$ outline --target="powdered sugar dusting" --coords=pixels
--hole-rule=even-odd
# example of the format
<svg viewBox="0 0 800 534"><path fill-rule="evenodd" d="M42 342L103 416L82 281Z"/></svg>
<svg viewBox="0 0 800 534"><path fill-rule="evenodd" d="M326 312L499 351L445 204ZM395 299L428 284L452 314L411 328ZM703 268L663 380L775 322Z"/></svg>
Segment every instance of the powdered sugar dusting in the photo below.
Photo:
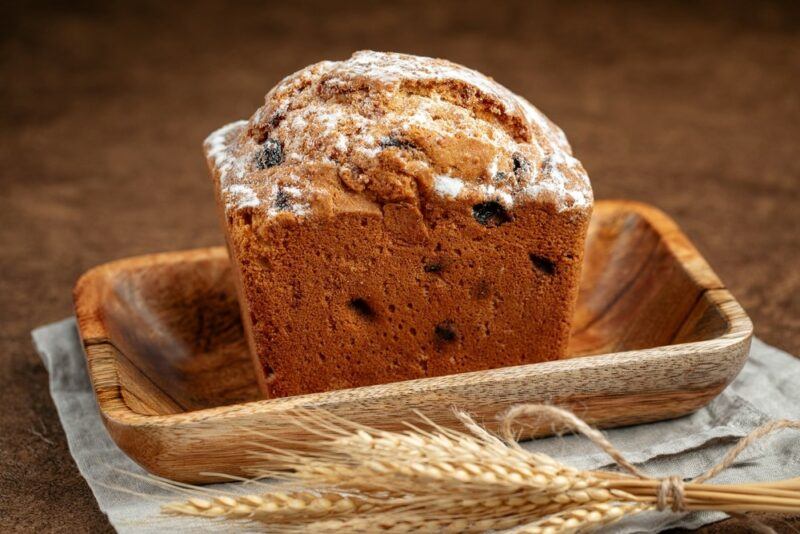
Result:
<svg viewBox="0 0 800 534"><path fill-rule="evenodd" d="M253 190L248 186L240 184L234 184L224 187L224 191L228 194L228 200L225 206L229 208L234 207L240 208L251 207L257 207L261 203Z"/></svg>
<svg viewBox="0 0 800 534"><path fill-rule="evenodd" d="M449 198L457 198L463 194L471 194L475 196L481 201L495 201L499 202L509 209L514 206L514 198L511 193L503 188L485 184L478 185L465 183L462 179L446 175L438 175L434 177L434 190L441 196Z"/></svg>
<svg viewBox="0 0 800 534"><path fill-rule="evenodd" d="M207 157L211 158L214 162L215 167L219 170L220 176L220 184L224 188L231 179L241 179L244 175L244 167L241 161L233 156L232 151L231 138L235 132L240 131L247 123L247 121L241 120L229 124L217 130L208 136L204 143L206 150Z"/></svg>
<svg viewBox="0 0 800 534"><path fill-rule="evenodd" d="M571 182L567 176L576 174L585 176L585 172L577 159L565 152L552 152L543 162L541 173L542 179L532 181L524 187L523 192L530 197L535 198L547 193L554 195L559 199L563 209L574 208L584 208L590 205L593 201L590 189L570 187Z"/></svg>
<svg viewBox="0 0 800 534"><path fill-rule="evenodd" d="M358 192L371 180L383 180L383 174L404 162L404 171L433 178L433 193L450 200L468 195L471 200L498 201L508 208L524 198L553 202L557 211L586 208L592 204L591 187L585 170L574 156L563 132L528 101L480 73L446 61L413 56L365 51L356 53L347 61L318 63L284 79L267 96L267 103L254 114L249 123L238 121L216 131L205 141L207 156L217 170L228 208L267 206L265 212L272 217L286 211L300 217L311 213L311 194L325 193L330 183L319 189L315 184L318 173L333 171L333 176L351 175L346 187ZM277 171L256 167L254 162L267 137L282 147L282 165ZM452 97L462 93L449 82L453 81L469 86L465 94L479 93L480 102L491 101L493 118ZM442 154L449 145L472 151L464 159L466 167ZM511 127L505 116L517 117L526 135ZM413 81L434 82L417 93ZM286 185L287 175L301 168L306 170L291 176L292 185ZM240 135L246 129L257 134Z"/></svg>
<svg viewBox="0 0 800 534"><path fill-rule="evenodd" d="M434 179L434 187L436 192L442 196L452 198L456 198L464 188L465 184L461 179L445 175L437 175Z"/></svg>
<svg viewBox="0 0 800 534"><path fill-rule="evenodd" d="M342 134L338 134L336 144L336 148L341 152L346 152L348 148L348 142L346 137Z"/></svg>
<svg viewBox="0 0 800 534"><path fill-rule="evenodd" d="M507 209L513 207L514 201L512 194L509 192L500 188L490 185L484 185L479 185L477 189L484 200L493 200L498 201L504 205Z"/></svg>
<svg viewBox="0 0 800 534"><path fill-rule="evenodd" d="M325 84L348 85L353 78L362 77L378 80L391 89L396 88L401 82L409 80L430 81L455 80L476 88L483 93L493 97L508 110L515 109L519 106L516 96L500 84L478 72L448 61L404 54L397 54L368 51L356 52L349 60L336 64L327 73L328 77Z"/></svg>

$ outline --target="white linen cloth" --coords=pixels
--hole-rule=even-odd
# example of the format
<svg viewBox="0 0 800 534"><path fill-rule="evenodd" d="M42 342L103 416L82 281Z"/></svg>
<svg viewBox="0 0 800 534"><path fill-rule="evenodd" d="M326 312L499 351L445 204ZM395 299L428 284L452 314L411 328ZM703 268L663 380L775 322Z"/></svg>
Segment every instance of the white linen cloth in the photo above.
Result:
<svg viewBox="0 0 800 534"><path fill-rule="evenodd" d="M80 471L89 484L100 507L118 532L156 532L243 531L244 527L192 518L160 517L160 503L177 500L175 494L127 474L146 474L117 447L104 428L87 374L85 359L74 320L70 318L33 330L33 341L49 373L50 391L66 434L70 450ZM756 427L772 419L800 418L800 360L754 338L749 359L737 379L706 407L691 415L673 420L606 431L609 439L634 463L653 476L695 477L715 464L736 441ZM729 483L776 480L800 476L800 432L785 430L759 441L744 452L734 464L711 482ZM581 436L566 436L532 441L523 444L526 448L543 452L577 468L594 469L611 466L611 460ZM623 520L606 530L627 533L654 532L673 527L694 528L724 518L724 513L675 514L670 512L649 512ZM248 491L242 484L217 485L227 491Z"/></svg>

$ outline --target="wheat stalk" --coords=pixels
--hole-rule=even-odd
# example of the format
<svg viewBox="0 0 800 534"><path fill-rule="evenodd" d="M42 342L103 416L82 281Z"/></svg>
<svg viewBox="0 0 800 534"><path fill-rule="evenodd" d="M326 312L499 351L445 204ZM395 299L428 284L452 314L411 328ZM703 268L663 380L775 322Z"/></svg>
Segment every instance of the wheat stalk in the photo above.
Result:
<svg viewBox="0 0 800 534"><path fill-rule="evenodd" d="M648 479L618 453L604 436L570 414L551 407L541 407L545 413L560 415L611 455L632 474L577 470L543 454L527 452L514 442L493 436L463 414L458 414L469 433L443 428L420 416L425 429L410 424L407 431L392 432L367 427L322 411L298 410L292 417L299 429L314 436L313 449L298 452L289 441L284 448L266 444L271 437L254 430L253 452L262 462L253 475L258 478L272 477L280 482L277 490L261 495L223 496L210 499L197 497L164 506L164 513L252 523L264 531L433 532L479 532L509 530L532 534L585 532L648 509L700 510L800 512L800 480L769 484L711 485L701 481L685 483L675 477L665 480ZM529 408L512 413L528 414Z"/></svg>

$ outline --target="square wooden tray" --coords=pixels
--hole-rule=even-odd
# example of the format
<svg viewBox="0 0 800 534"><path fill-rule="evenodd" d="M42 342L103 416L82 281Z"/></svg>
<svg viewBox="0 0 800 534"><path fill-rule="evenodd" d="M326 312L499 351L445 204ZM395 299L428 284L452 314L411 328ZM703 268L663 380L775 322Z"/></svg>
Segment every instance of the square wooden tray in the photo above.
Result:
<svg viewBox="0 0 800 534"><path fill-rule="evenodd" d="M491 424L497 413L518 402L547 402L565 405L597 426L608 427L666 419L690 413L708 403L735 377L747 358L752 332L751 321L686 237L666 215L650 206L624 201L607 201L596 204L587 244L587 251L569 358L557 361L285 398L261 400L243 334L229 262L224 247L134 257L99 266L86 273L75 286L75 305L90 375L104 422L114 440L130 457L151 472L180 481L207 482L214 479L202 473L246 474L255 461L242 444L253 439L245 427L258 427L271 436L314 441L279 415L297 406L326 408L336 413L380 428L395 429L417 409L442 425L460 426L451 414L451 405L466 408L480 420Z"/></svg>

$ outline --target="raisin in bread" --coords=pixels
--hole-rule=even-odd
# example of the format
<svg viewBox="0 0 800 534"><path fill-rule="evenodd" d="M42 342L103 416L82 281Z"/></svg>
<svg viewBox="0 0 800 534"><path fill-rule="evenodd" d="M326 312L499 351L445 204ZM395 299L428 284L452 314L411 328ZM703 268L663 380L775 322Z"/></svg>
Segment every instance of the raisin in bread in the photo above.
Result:
<svg viewBox="0 0 800 534"><path fill-rule="evenodd" d="M265 103L248 121L235 122L213 133L205 143L236 276L245 328L265 395L276 397L552 360L565 355L577 291L585 237L593 201L587 173L573 156L563 132L527 101L479 73L444 60L366 51L340 62L320 62L287 77L267 94Z"/></svg>

